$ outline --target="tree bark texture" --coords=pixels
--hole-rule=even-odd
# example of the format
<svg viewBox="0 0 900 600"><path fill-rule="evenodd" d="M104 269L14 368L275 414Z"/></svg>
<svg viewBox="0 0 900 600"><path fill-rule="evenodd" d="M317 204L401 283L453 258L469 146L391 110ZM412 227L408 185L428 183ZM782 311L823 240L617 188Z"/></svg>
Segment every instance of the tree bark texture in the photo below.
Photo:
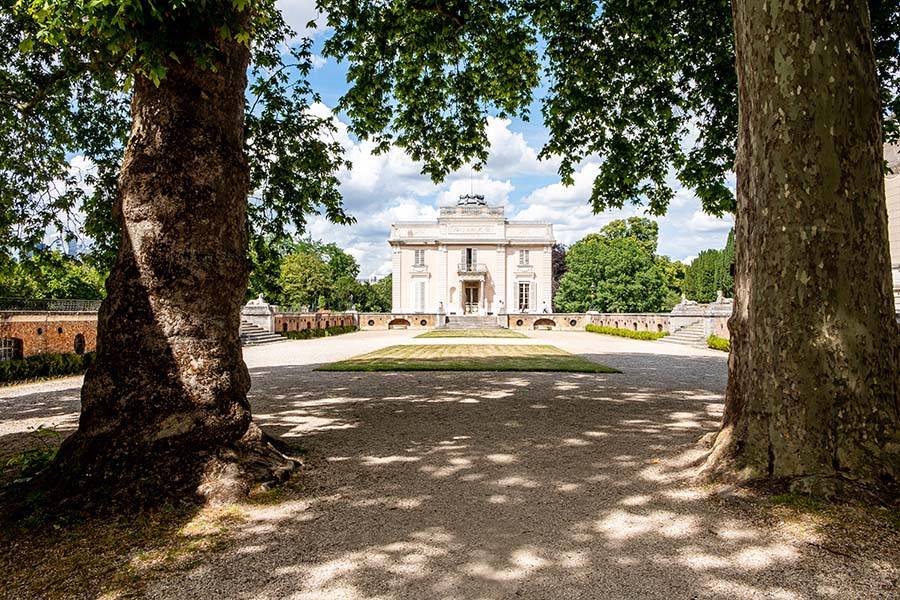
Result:
<svg viewBox="0 0 900 600"><path fill-rule="evenodd" d="M866 0L851 0L828 3L805 0L737 0L733 2L740 113L737 160L736 271L734 313L730 321L732 347L723 423L705 467L710 474L786 480L795 491L827 496L851 496L862 492L896 500L900 475L898 328L892 300L886 211L882 169L882 142L879 100Z"/></svg>
<svg viewBox="0 0 900 600"><path fill-rule="evenodd" d="M132 129L119 180L120 195L115 215L124 233L117 260L107 283L108 296L100 308L96 363L87 372L82 392L82 410L78 431L65 442L51 472L58 489L63 483L71 492L117 496L125 503L153 502L161 498L197 494L212 499L228 499L246 493L254 482L283 478L294 464L274 450L252 421L246 394L251 384L239 343L240 310L248 279L246 213L249 178L242 140L249 50L241 44L211 38L221 49L214 70L198 67L192 61L172 62L160 86L138 76L132 102Z"/></svg>

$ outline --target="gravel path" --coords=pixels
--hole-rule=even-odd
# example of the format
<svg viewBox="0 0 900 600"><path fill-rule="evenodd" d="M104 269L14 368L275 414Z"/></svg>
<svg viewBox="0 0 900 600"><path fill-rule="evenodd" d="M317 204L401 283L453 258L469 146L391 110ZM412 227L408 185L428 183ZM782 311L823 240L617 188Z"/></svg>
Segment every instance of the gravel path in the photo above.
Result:
<svg viewBox="0 0 900 600"><path fill-rule="evenodd" d="M726 355L717 352L582 333L534 332L535 343L548 343L622 370L623 374L353 373L311 372L312 366L398 343L429 343L437 340L411 340L416 332L367 332L338 337L276 344L245 351L253 379L251 399L256 418L266 431L300 444L306 451L300 497L272 505L251 507L230 548L188 571L157 581L147 592L153 598L433 599L518 598L897 598L897 557L844 557L823 550L816 540L771 522L738 498L720 497L690 486L693 464L701 454L694 441L717 426L726 378ZM4 440L41 419L71 425L77 410L76 379L0 390L0 433Z"/></svg>

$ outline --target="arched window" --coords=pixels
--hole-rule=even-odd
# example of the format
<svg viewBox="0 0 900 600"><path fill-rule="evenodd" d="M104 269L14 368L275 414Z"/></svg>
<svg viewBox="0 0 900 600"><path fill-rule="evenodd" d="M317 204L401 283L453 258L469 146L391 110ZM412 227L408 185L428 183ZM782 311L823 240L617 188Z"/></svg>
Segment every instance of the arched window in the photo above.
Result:
<svg viewBox="0 0 900 600"><path fill-rule="evenodd" d="M82 333L77 333L74 339L74 352L79 355L84 354L86 345L85 338Z"/></svg>

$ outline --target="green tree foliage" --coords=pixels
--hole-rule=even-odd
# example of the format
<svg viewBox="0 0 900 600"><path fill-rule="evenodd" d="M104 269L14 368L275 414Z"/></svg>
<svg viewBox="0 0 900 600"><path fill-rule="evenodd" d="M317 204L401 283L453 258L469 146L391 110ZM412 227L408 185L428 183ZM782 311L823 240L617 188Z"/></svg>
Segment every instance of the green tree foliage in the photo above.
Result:
<svg viewBox="0 0 900 600"><path fill-rule="evenodd" d="M601 233L609 239L632 238L639 242L649 254L656 255L658 239L658 224L654 221L650 219L641 217L629 217L629 218L612 221L602 228Z"/></svg>
<svg viewBox="0 0 900 600"><path fill-rule="evenodd" d="M717 298L718 284L716 278L721 260L721 252L714 249L709 249L700 252L687 268L685 276L684 287L685 294L688 299L698 302L704 303L713 302Z"/></svg>
<svg viewBox="0 0 900 600"><path fill-rule="evenodd" d="M253 236L284 235L291 226L302 232L309 213L321 212L335 223L349 223L354 220L344 212L335 173L348 166L341 146L333 139L334 124L308 110L319 98L306 79L312 67L311 40L302 40L287 49L283 41L294 37L273 0L251 3L241 0L213 0L204 2L123 0L112 2L84 2L80 0L0 0L0 250L7 253L36 246L48 228L64 233L87 234L94 242L89 258L104 270L112 263L120 236L112 212L116 191L116 180L130 127L130 91L134 77L147 77L159 83L166 75L166 60L194 60L200 69L208 67L212 50L197 41L205 38L184 29L186 22L198 32L214 27L221 37L250 45L252 54L245 122L246 155L250 165L252 191L247 210ZM69 164L73 156L84 156L90 168L77 174Z"/></svg>
<svg viewBox="0 0 900 600"><path fill-rule="evenodd" d="M566 259L567 247L563 244L557 243L552 246L551 263L552 285L551 296L553 300L553 304L554 310L559 310L555 300L561 280L567 269L566 264Z"/></svg>
<svg viewBox="0 0 900 600"><path fill-rule="evenodd" d="M566 312L583 312L589 310L598 310L602 312L655 312L662 309L668 290L665 277L650 249L656 247L656 224L645 218L637 221L613 221L597 234L590 234L570 247L566 255L567 271L561 280L556 300L559 309ZM633 235L625 234L633 230Z"/></svg>
<svg viewBox="0 0 900 600"><path fill-rule="evenodd" d="M6 259L0 268L0 296L33 299L102 299L105 294L104 286L105 274L81 260L65 255L58 251L44 250L22 260Z"/></svg>
<svg viewBox="0 0 900 600"><path fill-rule="evenodd" d="M697 194L705 211L718 215L734 209L734 196L725 179L734 164L737 129L737 86L730 0L692 0L650 1L614 0L455 2L384 2L373 0L318 0L335 32L324 52L349 60L348 76L352 86L339 105L352 119L354 133L376 140L384 148L392 140L423 161L424 171L439 179L472 158L478 165L486 159L485 116L490 112L527 116L532 90L541 79L550 83L543 97L542 115L551 135L540 155L562 157L560 175L570 184L577 164L588 155L604 157L589 200L596 212L629 204L646 204L651 214L664 214L673 195L672 176ZM885 139L898 140L900 105L900 4L887 0L869 0L884 115Z"/></svg>
<svg viewBox="0 0 900 600"><path fill-rule="evenodd" d="M734 254L734 230L730 230L725 247L722 251L716 275L716 280L720 290L722 290L725 297L733 297L734 293L734 279L733 272L735 259Z"/></svg>
<svg viewBox="0 0 900 600"><path fill-rule="evenodd" d="M303 251L299 251L286 256L281 264L279 281L282 292L282 301L284 305L299 309L306 309L318 307L320 298L324 297L330 290L331 282L331 273L327 264L315 253Z"/></svg>
<svg viewBox="0 0 900 600"><path fill-rule="evenodd" d="M686 271L685 265L679 261L674 261L666 256L656 256L656 262L666 282L667 291L666 298L663 305L663 310L669 311L681 301L682 294L684 293L684 282Z"/></svg>
<svg viewBox="0 0 900 600"><path fill-rule="evenodd" d="M371 290L373 294L368 310L374 312L389 312L392 308L392 275L388 275L371 285Z"/></svg>
<svg viewBox="0 0 900 600"><path fill-rule="evenodd" d="M353 309L363 312L385 312L391 310L391 276L384 278L374 283L357 281L359 266L355 258L333 243L326 243L306 239L296 242L279 242L266 245L263 250L268 259L254 264L254 270L251 276L251 288L255 294L257 289L270 302L298 309L316 308L343 311Z"/></svg>
<svg viewBox="0 0 900 600"><path fill-rule="evenodd" d="M723 250L710 249L700 252L696 259L686 268L684 282L684 294L690 300L705 303L714 301L718 297L718 292L722 290L724 297L732 297L734 290L734 281L731 272L734 261L734 234L732 230L729 234L726 246Z"/></svg>

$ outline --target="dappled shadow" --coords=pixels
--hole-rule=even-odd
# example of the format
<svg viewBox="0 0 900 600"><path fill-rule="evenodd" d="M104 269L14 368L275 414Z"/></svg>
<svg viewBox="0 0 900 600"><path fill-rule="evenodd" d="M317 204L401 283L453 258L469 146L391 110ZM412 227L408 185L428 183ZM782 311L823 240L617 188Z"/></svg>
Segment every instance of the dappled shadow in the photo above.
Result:
<svg viewBox="0 0 900 600"><path fill-rule="evenodd" d="M847 597L890 588L894 570L872 561L840 559L757 522L759 515L738 499L719 498L691 485L695 462L704 454L695 442L704 433L715 430L721 416L725 362L717 357L658 357L642 366L640 357L604 355L597 360L624 369L624 375L504 373L310 373L307 367L254 369L252 401L258 422L270 433L300 442L308 453L297 491L276 505L255 509L247 526L240 529L233 547L217 560L155 586L155 597L197 597L240 595L246 597L367 598L802 597Z"/></svg>
<svg viewBox="0 0 900 600"><path fill-rule="evenodd" d="M627 352L579 352L583 357L621 369L621 374L504 373L333 373L312 371L314 365L252 367L251 402L256 420L265 431L303 449L305 465L296 483L277 502L252 507L227 550L184 573L176 573L149 588L151 598L259 597L332 598L578 598L889 597L896 594L897 558L895 554L844 556L828 551L829 542L788 534L768 520L774 518L737 496L715 495L692 484L696 461L704 455L695 440L718 427L726 378L726 356L664 354L650 344ZM67 391L21 398L0 420L78 412Z"/></svg>

